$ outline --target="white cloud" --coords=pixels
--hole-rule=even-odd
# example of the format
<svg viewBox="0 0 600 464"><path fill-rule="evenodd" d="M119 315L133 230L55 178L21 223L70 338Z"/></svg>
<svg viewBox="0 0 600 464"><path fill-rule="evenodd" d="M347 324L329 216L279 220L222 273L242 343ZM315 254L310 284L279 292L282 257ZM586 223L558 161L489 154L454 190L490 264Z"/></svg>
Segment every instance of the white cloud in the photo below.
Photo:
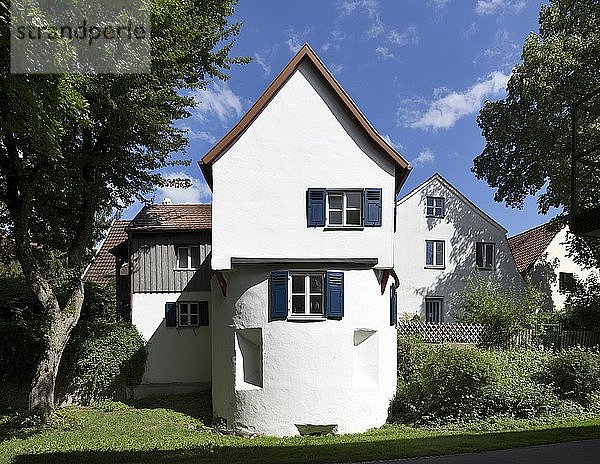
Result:
<svg viewBox="0 0 600 464"><path fill-rule="evenodd" d="M306 37L311 31L310 27L301 32L297 32L294 28L287 29L288 40L285 40L291 54L294 55L298 52L305 42L307 42Z"/></svg>
<svg viewBox="0 0 600 464"><path fill-rule="evenodd" d="M387 37L388 41L392 43L400 46L411 45L417 45L419 41L417 28L414 26L410 26L403 32L399 32L395 30L390 31Z"/></svg>
<svg viewBox="0 0 600 464"><path fill-rule="evenodd" d="M380 46L375 49L375 53L379 56L385 59L389 59L394 58L394 54L390 52L389 48L387 47Z"/></svg>
<svg viewBox="0 0 600 464"><path fill-rule="evenodd" d="M410 111L410 108L399 110L399 120L407 127L423 129L443 129L452 127L458 119L474 113L479 109L486 98L505 92L507 82L510 76L499 71L495 71L489 75L487 79L476 83L463 92L451 92L444 96L440 96L429 103L428 108L423 112Z"/></svg>
<svg viewBox="0 0 600 464"><path fill-rule="evenodd" d="M265 62L265 57L263 56L259 53L254 53L254 61L259 65L260 65L263 70L264 77L268 77L271 73L271 66Z"/></svg>
<svg viewBox="0 0 600 464"><path fill-rule="evenodd" d="M235 117L241 117L243 110L242 99L231 90L225 82L213 82L204 90L197 91L194 96L197 106L194 110L194 114L196 118L202 121L206 121L208 114L214 113L221 123L225 124Z"/></svg>
<svg viewBox="0 0 600 464"><path fill-rule="evenodd" d="M428 148L425 148L421 151L420 151L418 156L412 160L411 164L415 167L420 167L426 164L430 164L434 162L435 158L434 154L432 150Z"/></svg>
<svg viewBox="0 0 600 464"><path fill-rule="evenodd" d="M380 16L379 9L379 2L376 0L343 0L338 2L337 7L339 11L341 11L343 15L349 15L359 11L364 12L369 19L369 24L367 32L367 36L370 38L375 38L382 34L385 30L385 26Z"/></svg>
<svg viewBox="0 0 600 464"><path fill-rule="evenodd" d="M476 4L475 10L477 14L482 15L489 15L501 13L508 11L515 13L517 13L526 6L526 0L478 0Z"/></svg>
<svg viewBox="0 0 600 464"><path fill-rule="evenodd" d="M385 134L381 136L385 141L395 149L398 151L402 151L404 148L405 147L401 144L393 141L389 135L387 134Z"/></svg>
<svg viewBox="0 0 600 464"><path fill-rule="evenodd" d="M447 5L451 0L428 0L428 3L427 1L428 6L432 7L436 10L440 11L445 9Z"/></svg>
<svg viewBox="0 0 600 464"><path fill-rule="evenodd" d="M164 176L167 180L174 181L177 179L186 179L190 181L191 185L189 188L180 188L173 186L158 188L156 192L160 195L158 199L160 203L166 197L170 198L173 204L188 204L207 203L211 201L212 196L211 192L206 183L198 179L192 177L184 172L175 172Z"/></svg>
<svg viewBox="0 0 600 464"><path fill-rule="evenodd" d="M328 68L331 72L332 74L336 75L340 74L343 70L344 68L343 64L332 63L332 64L328 66Z"/></svg>
<svg viewBox="0 0 600 464"><path fill-rule="evenodd" d="M216 141L216 137L209 132L205 131L196 131L188 126L182 126L181 128L187 131L187 135L189 140L193 140L202 141L206 142L213 145Z"/></svg>

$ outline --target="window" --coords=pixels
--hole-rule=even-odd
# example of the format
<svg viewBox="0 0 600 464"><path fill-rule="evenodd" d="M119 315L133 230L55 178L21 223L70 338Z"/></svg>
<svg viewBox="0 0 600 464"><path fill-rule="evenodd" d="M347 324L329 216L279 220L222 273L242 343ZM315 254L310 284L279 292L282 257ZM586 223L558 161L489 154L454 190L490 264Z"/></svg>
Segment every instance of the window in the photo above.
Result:
<svg viewBox="0 0 600 464"><path fill-rule="evenodd" d="M301 319L343 319L344 307L344 293L343 289L344 277L343 272L295 271L279 271L271 273L270 279L270 320Z"/></svg>
<svg viewBox="0 0 600 464"><path fill-rule="evenodd" d="M324 312L324 288L323 281L325 276L321 273L313 274L291 274L291 316L299 315L304 316L308 315L313 316L322 316Z"/></svg>
<svg viewBox="0 0 600 464"><path fill-rule="evenodd" d="M575 277L573 273L559 272L559 292L573 292L575 285Z"/></svg>
<svg viewBox="0 0 600 464"><path fill-rule="evenodd" d="M165 321L167 327L192 327L209 326L208 301L202 301L195 302L187 301L182 301L180 302L169 302L165 304Z"/></svg>
<svg viewBox="0 0 600 464"><path fill-rule="evenodd" d="M200 248L197 246L187 246L182 247L177 247L177 269L198 269L200 266Z"/></svg>
<svg viewBox="0 0 600 464"><path fill-rule="evenodd" d="M493 270L495 267L495 243L480 242L476 244L476 262L477 266L481 269Z"/></svg>
<svg viewBox="0 0 600 464"><path fill-rule="evenodd" d="M445 264L445 259L444 255L445 241L430 240L426 240L426 267L444 268Z"/></svg>
<svg viewBox="0 0 600 464"><path fill-rule="evenodd" d="M332 226L362 226L362 191L327 191L327 225Z"/></svg>
<svg viewBox="0 0 600 464"><path fill-rule="evenodd" d="M445 199L440 197L431 197L429 195L426 199L427 204L426 211L426 216L431 217L436 217L440 218L445 216Z"/></svg>
<svg viewBox="0 0 600 464"><path fill-rule="evenodd" d="M352 228L369 227L382 227L382 188L376 188L337 190L328 190L324 188L309 188L306 193L307 221L307 227L319 227L330 226L334 228L348 227Z"/></svg>
<svg viewBox="0 0 600 464"><path fill-rule="evenodd" d="M443 298L435 297L437 298L425 298L425 318L426 322L430 322L437 323L443 322Z"/></svg>

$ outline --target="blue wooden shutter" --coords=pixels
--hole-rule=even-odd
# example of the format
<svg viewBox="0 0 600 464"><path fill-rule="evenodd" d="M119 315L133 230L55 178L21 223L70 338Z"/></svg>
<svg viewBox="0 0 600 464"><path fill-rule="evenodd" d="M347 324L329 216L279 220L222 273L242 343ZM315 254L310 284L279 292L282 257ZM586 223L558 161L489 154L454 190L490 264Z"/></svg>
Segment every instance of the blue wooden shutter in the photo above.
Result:
<svg viewBox="0 0 600 464"><path fill-rule="evenodd" d="M199 326L209 326L209 313L208 302L206 301L202 301L198 303L199 307Z"/></svg>
<svg viewBox="0 0 600 464"><path fill-rule="evenodd" d="M270 280L271 293L270 312L271 320L286 319L288 312L288 271L280 271L271 273Z"/></svg>
<svg viewBox="0 0 600 464"><path fill-rule="evenodd" d="M307 204L307 226L312 227L325 226L325 214L326 190L322 188L311 188L307 190L307 196L306 200Z"/></svg>
<svg viewBox="0 0 600 464"><path fill-rule="evenodd" d="M174 302L168 302L166 303L165 304L165 322L167 327L173 327L177 326L177 316L176 303Z"/></svg>
<svg viewBox="0 0 600 464"><path fill-rule="evenodd" d="M326 274L326 314L327 318L340 319L344 316L344 274L341 272L328 272Z"/></svg>
<svg viewBox="0 0 600 464"><path fill-rule="evenodd" d="M397 322L397 296L396 287L393 283L390 288L390 326L395 326Z"/></svg>
<svg viewBox="0 0 600 464"><path fill-rule="evenodd" d="M382 225L382 189L378 188L366 188L364 194L364 226L379 227Z"/></svg>

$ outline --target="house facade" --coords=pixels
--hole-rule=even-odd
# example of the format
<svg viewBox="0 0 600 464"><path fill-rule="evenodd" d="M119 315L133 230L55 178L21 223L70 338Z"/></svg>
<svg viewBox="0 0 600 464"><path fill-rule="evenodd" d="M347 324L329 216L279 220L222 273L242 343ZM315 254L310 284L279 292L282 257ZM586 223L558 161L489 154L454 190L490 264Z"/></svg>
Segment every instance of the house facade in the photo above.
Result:
<svg viewBox="0 0 600 464"><path fill-rule="evenodd" d="M398 291L398 312L406 317L418 316L422 320L428 322L453 322L452 314L460 294L465 292L469 281L480 278L493 280L508 288L514 283L517 289L522 288L522 281L509 248L504 228L475 205L445 179L437 173L397 201L397 230L394 237L394 268L400 277Z"/></svg>
<svg viewBox="0 0 600 464"><path fill-rule="evenodd" d="M568 226L551 221L508 238L508 242L510 246L519 270L523 277L530 279L533 284L545 294L545 299L543 309L547 311L559 310L563 309L567 296L574 286L575 278L584 280L594 271L583 267L575 262L569 255L567 247L570 232Z"/></svg>
<svg viewBox="0 0 600 464"><path fill-rule="evenodd" d="M292 435L332 430L342 433L359 432L384 424L396 386L396 333L392 316L394 279L388 279L393 266L394 199L408 172L408 163L377 134L314 53L306 44L230 133L203 158L200 165L213 194L212 269L216 272L211 285L212 395L214 413L232 428L275 435Z"/></svg>

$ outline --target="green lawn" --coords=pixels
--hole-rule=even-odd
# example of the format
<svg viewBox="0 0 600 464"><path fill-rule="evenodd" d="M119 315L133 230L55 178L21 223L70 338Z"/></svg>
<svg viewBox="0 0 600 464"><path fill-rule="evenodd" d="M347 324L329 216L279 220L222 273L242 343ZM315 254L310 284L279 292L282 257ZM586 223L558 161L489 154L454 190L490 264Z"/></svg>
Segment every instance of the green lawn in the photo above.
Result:
<svg viewBox="0 0 600 464"><path fill-rule="evenodd" d="M281 438L264 437L242 438L197 431L195 427L208 417L208 399L200 397L173 397L151 402L139 402L131 407L108 402L104 408L66 408L58 410L51 423L43 428L16 427L15 415L0 416L0 463L15 463L229 463L290 463L354 461L466 452L600 437L600 416L573 417L569 419L530 422L524 421L501 421L472 424L461 429L442 428L420 429L401 426L388 426L357 435Z"/></svg>

